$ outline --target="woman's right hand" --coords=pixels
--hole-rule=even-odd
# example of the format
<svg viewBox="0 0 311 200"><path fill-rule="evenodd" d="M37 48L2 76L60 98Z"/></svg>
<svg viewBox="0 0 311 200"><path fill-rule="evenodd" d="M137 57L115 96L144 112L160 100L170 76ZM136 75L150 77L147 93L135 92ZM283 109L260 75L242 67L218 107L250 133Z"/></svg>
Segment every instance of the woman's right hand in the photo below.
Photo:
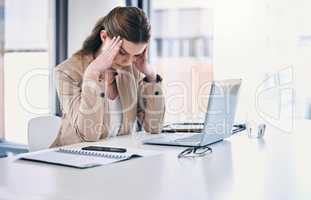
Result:
<svg viewBox="0 0 311 200"><path fill-rule="evenodd" d="M94 59L87 68L86 72L86 76L90 77L91 76L95 78L97 78L104 72L112 66L112 63L120 48L122 43L122 41L119 36L107 40L104 44L99 55Z"/></svg>

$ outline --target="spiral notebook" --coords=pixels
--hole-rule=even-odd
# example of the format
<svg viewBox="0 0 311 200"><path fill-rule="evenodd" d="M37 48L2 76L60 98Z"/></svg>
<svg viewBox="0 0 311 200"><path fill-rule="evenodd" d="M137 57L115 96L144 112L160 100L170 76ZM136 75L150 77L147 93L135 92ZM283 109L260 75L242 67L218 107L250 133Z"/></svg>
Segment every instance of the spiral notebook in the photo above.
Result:
<svg viewBox="0 0 311 200"><path fill-rule="evenodd" d="M141 157L141 155L128 153L117 153L107 152L89 151L83 150L76 148L59 148L55 150L42 151L21 155L20 160L24 160L40 162L59 165L73 167L82 169L104 165L121 161L126 160L137 157Z"/></svg>

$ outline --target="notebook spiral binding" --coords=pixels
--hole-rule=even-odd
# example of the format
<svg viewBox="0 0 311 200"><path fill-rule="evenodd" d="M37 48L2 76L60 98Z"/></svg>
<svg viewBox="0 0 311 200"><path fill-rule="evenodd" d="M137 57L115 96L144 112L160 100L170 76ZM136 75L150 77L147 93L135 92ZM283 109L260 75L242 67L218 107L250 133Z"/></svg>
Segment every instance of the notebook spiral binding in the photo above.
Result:
<svg viewBox="0 0 311 200"><path fill-rule="evenodd" d="M71 149L59 148L57 151L59 152L75 154L82 155L92 156L101 157L116 159L122 159L128 157L125 155L115 154L99 152L93 151L89 151L77 149Z"/></svg>

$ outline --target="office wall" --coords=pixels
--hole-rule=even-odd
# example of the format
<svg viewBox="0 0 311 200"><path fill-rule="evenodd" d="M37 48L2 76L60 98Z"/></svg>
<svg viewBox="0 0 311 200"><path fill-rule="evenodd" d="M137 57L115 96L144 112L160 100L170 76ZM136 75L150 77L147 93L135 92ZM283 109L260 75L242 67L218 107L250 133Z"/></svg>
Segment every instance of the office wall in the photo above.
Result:
<svg viewBox="0 0 311 200"><path fill-rule="evenodd" d="M261 1L253 0L238 0L234 1L219 0L215 1L214 42L214 72L217 79L242 77L243 81L243 85L240 102L245 108L243 115L251 115L257 112L255 103L256 93L262 82L272 75L282 75L280 76L273 76L269 81L265 81L266 86L277 87L273 84L279 81L281 87L293 88L294 99L288 101L286 106L294 103L294 118L304 118L306 114L308 105L310 104L311 90L306 89L311 83L309 76L311 62L310 58L311 46L311 27L308 21L311 15L308 9L311 5L311 1L305 0L294 1L288 0ZM271 111L279 106L275 104L275 99L279 94L276 93L265 98L272 107L268 112L275 112Z"/></svg>
<svg viewBox="0 0 311 200"><path fill-rule="evenodd" d="M4 53L4 0L0 0L0 139L4 137L4 67L3 63Z"/></svg>
<svg viewBox="0 0 311 200"><path fill-rule="evenodd" d="M0 53L0 139L4 137L4 97L4 72L3 59L3 55L4 54ZM0 49L1 52L3 50L1 49Z"/></svg>
<svg viewBox="0 0 311 200"><path fill-rule="evenodd" d="M98 18L99 18L107 14L113 7L117 6L121 6L125 5L125 0L93 0L89 1L81 0L69 0L68 5L69 8L68 13L68 56L72 55L76 51L81 47L83 41L90 33Z"/></svg>

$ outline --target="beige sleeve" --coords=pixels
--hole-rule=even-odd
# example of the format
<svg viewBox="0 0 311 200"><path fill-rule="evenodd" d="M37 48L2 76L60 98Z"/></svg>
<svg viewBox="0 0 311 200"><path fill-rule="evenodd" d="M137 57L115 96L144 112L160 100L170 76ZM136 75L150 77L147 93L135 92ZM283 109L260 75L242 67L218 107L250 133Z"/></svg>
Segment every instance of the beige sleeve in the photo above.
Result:
<svg viewBox="0 0 311 200"><path fill-rule="evenodd" d="M163 126L163 123L165 111L165 99L163 94L162 85L162 81L157 83L150 83L143 80L139 80L138 93L138 114L137 114L139 122L141 123L146 132L153 133L160 133Z"/></svg>
<svg viewBox="0 0 311 200"><path fill-rule="evenodd" d="M84 79L83 81L78 81L71 77L68 72L65 72L60 70L56 70L55 72L57 83L57 91L61 106L61 109L63 113L70 122L74 128L74 132L80 137L82 141L95 141L99 140L102 129L104 125L103 121L104 115L104 98L101 97L101 90L100 86L97 81Z"/></svg>

